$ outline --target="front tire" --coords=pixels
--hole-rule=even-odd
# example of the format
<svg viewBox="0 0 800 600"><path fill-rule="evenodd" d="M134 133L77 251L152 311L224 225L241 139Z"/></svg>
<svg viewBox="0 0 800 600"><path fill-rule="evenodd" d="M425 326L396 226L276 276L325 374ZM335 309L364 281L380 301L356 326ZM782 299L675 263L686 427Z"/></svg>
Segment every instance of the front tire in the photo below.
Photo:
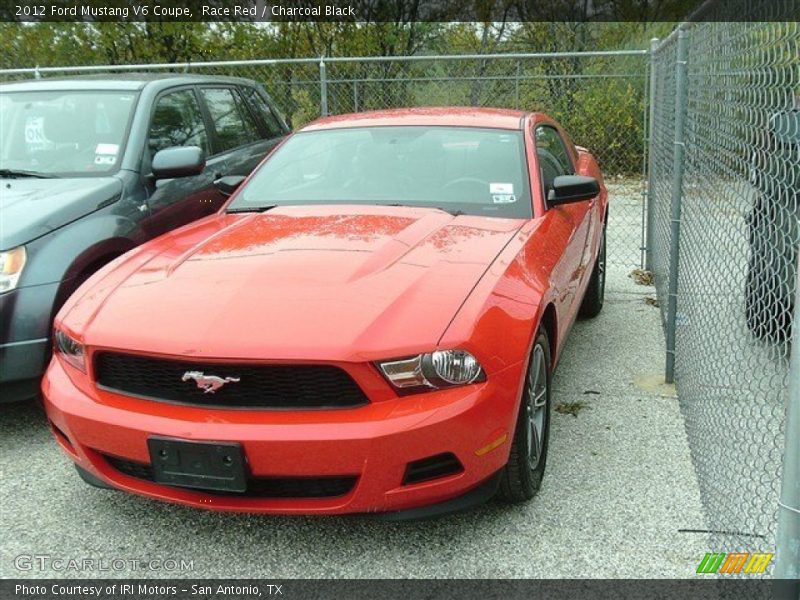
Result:
<svg viewBox="0 0 800 600"><path fill-rule="evenodd" d="M529 500L540 490L545 469L549 442L551 403L551 358L548 337L545 330L541 329L538 333L532 350L527 372L508 462L502 471L499 490L501 498L512 503L521 503Z"/></svg>
<svg viewBox="0 0 800 600"><path fill-rule="evenodd" d="M580 316L591 318L596 316L601 312L604 302L604 295L606 275L606 228L604 224L602 232L599 251L579 312Z"/></svg>

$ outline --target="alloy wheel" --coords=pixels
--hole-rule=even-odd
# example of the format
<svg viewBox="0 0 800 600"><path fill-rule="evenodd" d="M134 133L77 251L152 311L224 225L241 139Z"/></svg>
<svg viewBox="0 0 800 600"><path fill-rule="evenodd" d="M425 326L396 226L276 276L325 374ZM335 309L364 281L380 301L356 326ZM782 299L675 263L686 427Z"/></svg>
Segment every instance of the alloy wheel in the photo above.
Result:
<svg viewBox="0 0 800 600"><path fill-rule="evenodd" d="M547 367L543 348L538 344L534 349L531 366L528 374L527 391L528 400L526 408L527 422L528 461L531 470L536 469L542 456L547 424L547 404L548 394Z"/></svg>

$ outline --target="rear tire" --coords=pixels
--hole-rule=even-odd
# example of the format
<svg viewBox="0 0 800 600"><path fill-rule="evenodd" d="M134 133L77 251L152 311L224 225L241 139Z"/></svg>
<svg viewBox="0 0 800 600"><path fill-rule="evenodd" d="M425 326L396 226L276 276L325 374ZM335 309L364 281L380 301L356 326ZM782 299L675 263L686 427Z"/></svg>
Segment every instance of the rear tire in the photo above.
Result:
<svg viewBox="0 0 800 600"><path fill-rule="evenodd" d="M784 231L776 224L789 222L794 216L778 210L776 203L768 203L765 194L757 197L753 210L747 218L750 249L745 287L745 319L748 328L756 338L767 342L780 343L788 341L791 335L794 303L796 251L793 243L787 243L788 239L793 239L793 232Z"/></svg>
<svg viewBox="0 0 800 600"><path fill-rule="evenodd" d="M604 302L604 295L606 275L606 228L604 224L601 236L600 246L597 258L581 305L578 313L583 317L592 318L596 316L601 312Z"/></svg>
<svg viewBox="0 0 800 600"><path fill-rule="evenodd" d="M540 490L545 469L549 442L551 403L551 364L550 347L546 331L542 328L537 334L525 378L523 392L508 461L501 473L499 488L499 496L504 500L511 503L521 503L529 500Z"/></svg>
<svg viewBox="0 0 800 600"><path fill-rule="evenodd" d="M745 294L745 317L748 328L755 337L763 341L782 343L788 340L791 334L794 307L792 300L780 291L783 287L778 274L773 272L768 266L759 265L757 259L751 257L748 267Z"/></svg>

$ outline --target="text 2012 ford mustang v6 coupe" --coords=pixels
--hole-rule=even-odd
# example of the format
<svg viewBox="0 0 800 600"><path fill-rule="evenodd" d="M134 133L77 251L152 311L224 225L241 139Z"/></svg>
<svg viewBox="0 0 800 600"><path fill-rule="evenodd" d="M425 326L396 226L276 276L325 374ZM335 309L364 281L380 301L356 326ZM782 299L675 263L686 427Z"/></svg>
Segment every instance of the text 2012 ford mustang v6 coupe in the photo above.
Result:
<svg viewBox="0 0 800 600"><path fill-rule="evenodd" d="M55 355L42 382L46 408L56 438L87 482L193 506L225 510L282 513L381 512L396 516L423 516L463 507L499 492L511 502L526 501L540 488L547 455L551 403L550 376L576 314L596 315L603 306L607 196L597 164L588 150L574 146L560 126L544 114L484 109L449 108L387 111L325 118L290 136L237 190L222 211L147 243L105 266L71 297L55 319Z"/></svg>

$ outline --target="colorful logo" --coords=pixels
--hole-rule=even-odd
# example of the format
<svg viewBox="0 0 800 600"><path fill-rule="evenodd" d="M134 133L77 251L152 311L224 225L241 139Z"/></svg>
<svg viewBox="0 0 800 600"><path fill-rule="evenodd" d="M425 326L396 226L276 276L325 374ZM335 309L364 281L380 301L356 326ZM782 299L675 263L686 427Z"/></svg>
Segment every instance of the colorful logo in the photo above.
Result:
<svg viewBox="0 0 800 600"><path fill-rule="evenodd" d="M741 573L752 574L757 574L764 573L775 553L760 553L736 552L734 553L706 553L695 571L699 574L737 574Z"/></svg>

